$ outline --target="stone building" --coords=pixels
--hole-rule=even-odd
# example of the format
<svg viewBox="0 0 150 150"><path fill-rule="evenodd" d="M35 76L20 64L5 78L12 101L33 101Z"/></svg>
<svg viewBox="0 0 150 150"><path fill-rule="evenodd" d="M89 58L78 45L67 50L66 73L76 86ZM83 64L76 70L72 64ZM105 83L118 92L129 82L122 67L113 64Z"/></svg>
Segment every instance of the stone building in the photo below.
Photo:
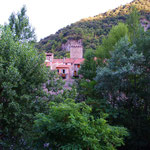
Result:
<svg viewBox="0 0 150 150"><path fill-rule="evenodd" d="M82 41L80 40L76 41L74 40L70 42L70 58L76 58L74 59L79 58L83 58L83 50Z"/></svg>
<svg viewBox="0 0 150 150"><path fill-rule="evenodd" d="M83 54L83 49L82 42L81 40L75 41L76 40L72 40L70 41L66 44L68 49L69 52L70 50L70 58L56 59L54 59L54 55L51 53L46 53L46 58L45 63L48 68L49 66L51 70L57 70L57 71L60 75L61 76L65 79L69 79L73 77L77 77L79 76L78 73L79 69L81 65L84 61Z"/></svg>
<svg viewBox="0 0 150 150"><path fill-rule="evenodd" d="M62 50L67 51L71 52L70 53L70 58L83 58L83 49L82 40L81 39L79 40L69 40L64 44L62 44Z"/></svg>

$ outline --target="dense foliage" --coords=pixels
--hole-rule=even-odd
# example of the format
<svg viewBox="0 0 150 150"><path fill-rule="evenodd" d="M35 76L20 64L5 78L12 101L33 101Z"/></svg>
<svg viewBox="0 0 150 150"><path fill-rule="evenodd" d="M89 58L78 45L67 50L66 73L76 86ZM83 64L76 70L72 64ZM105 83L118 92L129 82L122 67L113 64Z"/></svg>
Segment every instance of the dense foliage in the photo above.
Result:
<svg viewBox="0 0 150 150"><path fill-rule="evenodd" d="M62 44L66 43L68 39L81 39L83 40L83 44L84 50L89 49L93 49L93 50L97 49L102 41L103 37L107 36L112 27L116 25L120 22L125 22L127 17L130 12L129 10L133 4L139 11L140 9L141 17L141 18L146 19L150 21L150 1L146 0L134 0L134 1L130 3L123 6L121 6L115 9L102 14L97 15L97 16L84 19L71 25L61 29L55 34L49 36L43 39L37 44L37 48L42 51L44 50L45 51L54 53L56 57L65 56L66 56L66 51L62 49Z"/></svg>
<svg viewBox="0 0 150 150"><path fill-rule="evenodd" d="M94 118L91 114L92 109L84 103L77 103L73 100L64 100L68 98L76 98L76 91L73 89L69 91L64 91L62 94L58 91L62 89L62 81L55 72L48 71L44 64L45 57L44 54L39 54L37 51L31 44L27 43L17 42L14 37L8 26L4 28L1 28L0 49L0 121L0 148L3 149L21 150L28 149L46 149L49 147L55 149L98 149L115 149L123 144L124 137L128 135L128 133L126 129L122 127L112 126L108 124L102 112L101 117ZM48 87L45 90L45 82ZM55 102L49 104L50 100ZM60 97L62 101L57 101Z"/></svg>
<svg viewBox="0 0 150 150"><path fill-rule="evenodd" d="M149 99L150 95L150 80L149 69L150 65L149 60L150 55L149 51L150 47L150 31L144 32L144 29L140 26L139 17L137 10L133 8L127 22L127 25L121 26L119 31L123 31L120 29L128 28L128 33L123 35L125 37L119 36L118 40L113 39L114 42L112 47L107 51L108 44L111 43L111 38L109 38L114 28L112 28L107 38L103 38L106 43L106 47L104 42L102 42L101 47L103 51L98 50L97 48L96 53L100 54L97 59L101 59L104 61L97 61L98 65L95 78L94 76L90 81L86 81L86 78L81 79L76 83L78 83L77 90L79 94L78 96L81 100L85 100L87 104L91 105L93 108L93 114L96 118L101 111L109 113L109 120L112 125L122 125L128 128L130 134L130 138L126 140L125 146L120 149L143 150L150 150L150 143L149 145L150 138L150 128L149 130L150 122L150 111L149 113L150 107ZM120 34L115 32L114 32L113 37ZM88 66L86 70L88 73ZM85 70L83 67L81 70ZM94 85L90 83L94 83Z"/></svg>
<svg viewBox="0 0 150 150"><path fill-rule="evenodd" d="M74 149L87 150L115 150L116 148L122 150L150 150L150 101L149 103L150 92L150 32L143 29L140 24L138 11L133 7L132 11L127 20L126 24L120 23L116 26L112 28L108 35L101 40L102 36L96 35L99 40L98 45L95 51L88 49L85 54L85 60L79 72L81 76L69 90L62 87L64 83L59 77L57 73L46 68L44 64L45 54L39 53L29 41L23 42L21 37L17 39L15 34L11 31L10 26L1 27L0 30L0 149L17 150L33 149L37 150L46 149L66 149L70 150ZM132 3L143 3L146 1L137 0ZM73 38L78 38L73 32L72 35ZM91 38L87 43L93 42ZM119 11L121 12L124 10L126 6ZM149 2L144 4L148 6ZM63 35L61 35L64 43ZM79 28L79 33L82 33ZM126 138L124 143L125 136Z"/></svg>
<svg viewBox="0 0 150 150"><path fill-rule="evenodd" d="M117 119L114 119L114 123L121 124L128 128L131 132L131 136L132 140L129 140L127 146L131 149L148 149L150 145L149 144L150 137L148 136L150 132L149 127L150 123L149 118L149 106L150 108L149 101L150 91L149 84L150 86L149 79L150 81L149 70L149 60L145 58L150 55L148 50L144 55L143 50L145 47L145 43L143 48L138 49L136 45L131 45L126 36L118 42L115 48L115 50L112 54L112 57L108 61L106 66L102 68L100 67L97 71L96 82L97 80L97 87L96 85L98 91L103 94L103 96L113 107L118 112ZM148 43L146 45L148 49L149 46L149 36L146 38Z"/></svg>
<svg viewBox="0 0 150 150"><path fill-rule="evenodd" d="M15 147L18 143L23 144L23 140L26 135L26 132L30 131L34 116L36 112L40 112L44 109L46 105L46 101L40 100L46 93L42 89L43 84L48 80L48 75L46 67L43 65L45 57L43 53L39 55L37 51L32 46L27 43L24 44L14 41L13 33L7 28L1 28L0 47L0 143L7 149L11 145Z"/></svg>
<svg viewBox="0 0 150 150"><path fill-rule="evenodd" d="M108 150L114 150L119 146L123 144L123 136L127 136L127 132L125 128L121 127L115 127L108 125L104 117L99 118L95 119L92 115L90 115L91 111L90 107L84 103L78 103L76 104L73 100L69 99L68 99L63 102L58 104L56 103L50 103L49 113L47 115L43 114L37 114L37 120L36 118L34 127L35 133L35 141L37 149L43 149L44 145L48 150L50 148L54 149L71 150L80 150L78 149L85 150L91 149L95 150L99 150L101 149Z"/></svg>
<svg viewBox="0 0 150 150"><path fill-rule="evenodd" d="M113 51L114 49L115 44L123 37L129 34L127 25L123 23L120 23L116 26L112 27L112 28L108 34L108 36L102 39L102 43L101 45L97 47L96 52L96 57L101 58L99 59L103 60L107 58L110 58L110 51Z"/></svg>
<svg viewBox="0 0 150 150"><path fill-rule="evenodd" d="M96 75L96 69L97 65L95 59L95 55L93 51L91 50L87 50L84 57L85 57L85 59L84 63L83 63L81 68L83 68L79 70L79 74L83 74L81 75L86 79L92 80Z"/></svg>

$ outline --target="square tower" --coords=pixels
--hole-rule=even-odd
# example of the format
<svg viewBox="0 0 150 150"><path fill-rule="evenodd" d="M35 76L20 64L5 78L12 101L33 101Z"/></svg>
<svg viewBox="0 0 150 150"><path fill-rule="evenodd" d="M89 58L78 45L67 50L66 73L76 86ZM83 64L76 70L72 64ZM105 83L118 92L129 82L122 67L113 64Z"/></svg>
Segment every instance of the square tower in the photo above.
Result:
<svg viewBox="0 0 150 150"><path fill-rule="evenodd" d="M82 40L77 40L79 41L73 40L71 40L70 43L70 58L74 58L75 59L79 58L83 58L83 51Z"/></svg>

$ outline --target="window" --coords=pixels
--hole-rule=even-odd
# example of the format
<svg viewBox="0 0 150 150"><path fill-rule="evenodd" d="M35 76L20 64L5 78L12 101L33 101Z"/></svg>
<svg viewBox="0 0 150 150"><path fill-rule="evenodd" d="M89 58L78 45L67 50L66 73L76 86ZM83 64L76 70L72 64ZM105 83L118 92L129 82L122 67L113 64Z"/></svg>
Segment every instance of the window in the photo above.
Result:
<svg viewBox="0 0 150 150"><path fill-rule="evenodd" d="M78 75L77 74L76 70L75 72L74 70L74 76Z"/></svg>
<svg viewBox="0 0 150 150"><path fill-rule="evenodd" d="M65 69L63 69L63 73L65 73Z"/></svg>
<svg viewBox="0 0 150 150"><path fill-rule="evenodd" d="M80 64L78 64L77 67L80 68Z"/></svg>

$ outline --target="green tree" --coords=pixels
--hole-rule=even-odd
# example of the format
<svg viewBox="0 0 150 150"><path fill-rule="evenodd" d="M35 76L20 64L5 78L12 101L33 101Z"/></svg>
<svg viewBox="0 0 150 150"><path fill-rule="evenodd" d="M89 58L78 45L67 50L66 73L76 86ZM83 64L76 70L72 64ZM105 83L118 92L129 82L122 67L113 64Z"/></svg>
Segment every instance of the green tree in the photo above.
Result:
<svg viewBox="0 0 150 150"><path fill-rule="evenodd" d="M149 104L150 91L149 84L150 86L149 65L149 53L148 49L150 48L150 35L146 36L143 36L143 39L136 40L137 43L133 44L129 41L127 37L120 40L115 47L115 49L111 57L107 62L107 65L104 67L98 67L97 74L96 78L97 84L96 88L99 92L112 106L114 108L119 112L115 120L113 117L113 124L119 124L123 125L128 128L131 134L129 139L126 144L125 149L131 149L135 150L140 149L148 150L150 147L149 143L150 137L150 131L149 127L150 123L149 118L150 102Z"/></svg>
<svg viewBox="0 0 150 150"><path fill-rule="evenodd" d="M81 69L79 70L79 74L81 74L85 80L86 79L92 80L96 75L96 67L97 65L96 64L95 55L93 50L90 49L86 51L85 55L84 59L85 58L84 62L81 66Z"/></svg>
<svg viewBox="0 0 150 150"><path fill-rule="evenodd" d="M13 33L15 40L19 40L23 42L27 41L28 42L35 42L36 40L36 38L34 30L31 26L29 22L29 19L26 14L26 9L24 5L21 9L21 11L16 14L14 13L11 14L9 18L9 24L8 24L10 28Z"/></svg>
<svg viewBox="0 0 150 150"><path fill-rule="evenodd" d="M127 25L123 24L125 23L120 23L116 26L113 26L108 35L106 38L103 38L102 43L103 44L99 46L101 47L98 47L96 51L96 55L97 57L102 59L103 61L106 58L110 58L111 54L109 53L114 50L114 47L117 42L123 37L127 35L128 35L128 29Z"/></svg>
<svg viewBox="0 0 150 150"><path fill-rule="evenodd" d="M134 43L140 34L140 30L142 30L142 28L140 22L140 15L137 9L135 8L137 7L131 7L130 12L130 14L127 19L127 24L129 31L129 35L132 42Z"/></svg>
<svg viewBox="0 0 150 150"><path fill-rule="evenodd" d="M76 100L80 102L82 101L86 101L87 98L88 100L89 96L91 98L93 98L97 97L97 93L95 88L96 82L93 80L91 80L91 81L87 79L81 78L82 79L77 79L75 82L75 86L77 91L77 95Z"/></svg>
<svg viewBox="0 0 150 150"><path fill-rule="evenodd" d="M47 94L43 90L43 83L47 82L49 75L47 69L44 64L45 58L45 53L39 54L30 44L26 43L21 43L14 41L14 36L8 27L4 28L0 28L1 35L0 40L0 145L2 145L4 149L10 149L10 144L14 150L18 148L15 146L21 145L20 149L24 149L24 143L27 143L26 138L29 133L31 129L35 114L38 112L46 111L46 98Z"/></svg>
<svg viewBox="0 0 150 150"><path fill-rule="evenodd" d="M107 122L104 117L98 118L99 119L94 119L94 117L90 115L91 111L90 107L84 103L75 103L75 101L71 99L67 99L62 103L50 103L49 113L47 115L42 113L38 114L36 119L34 123L34 131L35 139L34 137L35 144L37 149L44 149L44 145L47 149L53 148L51 149L65 149L63 150L69 149L67 150L83 149L87 150L90 149L97 150L104 149L108 149L115 150L115 149L123 144L123 140L126 135L127 137L127 132L125 128L121 127L110 126Z"/></svg>
<svg viewBox="0 0 150 150"><path fill-rule="evenodd" d="M80 101L85 101L89 96L92 97L95 95L96 95L94 87L95 85L95 81L93 81L93 79L96 75L97 60L96 59L95 54L93 50L90 49L86 51L85 55L84 59L85 58L84 62L81 66L80 71L79 69L79 74L83 77L80 79L76 80L77 95L77 99Z"/></svg>
<svg viewBox="0 0 150 150"><path fill-rule="evenodd" d="M59 74L58 76L58 72L53 70L50 70L50 73L48 77L49 80L46 85L47 90L51 92L58 92L63 89L63 86L65 83L63 80L60 76Z"/></svg>

